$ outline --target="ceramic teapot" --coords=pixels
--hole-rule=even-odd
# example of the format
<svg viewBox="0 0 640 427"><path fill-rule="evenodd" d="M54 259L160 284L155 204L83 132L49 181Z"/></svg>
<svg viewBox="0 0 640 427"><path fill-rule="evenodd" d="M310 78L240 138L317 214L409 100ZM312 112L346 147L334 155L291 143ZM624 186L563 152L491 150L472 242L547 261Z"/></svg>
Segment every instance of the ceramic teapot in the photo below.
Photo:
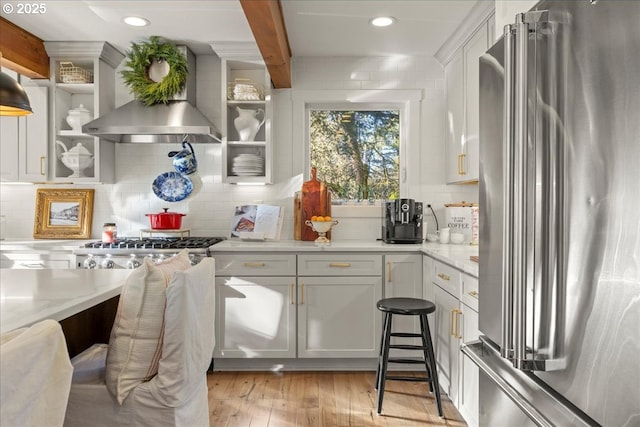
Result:
<svg viewBox="0 0 640 427"><path fill-rule="evenodd" d="M66 122L70 125L73 130L77 132L82 132L82 126L87 123L92 119L90 111L84 107L82 103L77 108L69 110L66 118Z"/></svg>
<svg viewBox="0 0 640 427"><path fill-rule="evenodd" d="M264 110L260 108L256 110L250 109L243 109L239 107L236 107L239 116L234 119L234 126L238 132L240 141L254 141L256 134L265 122L265 114ZM262 120L260 121L257 117L258 115L262 115Z"/></svg>
<svg viewBox="0 0 640 427"><path fill-rule="evenodd" d="M172 151L168 153L168 156L173 158L173 166L179 173L187 175L194 173L197 169L197 160L193 149L190 143L184 140L182 143L183 150L179 151Z"/></svg>
<svg viewBox="0 0 640 427"><path fill-rule="evenodd" d="M94 157L79 141L72 149L67 149L66 145L62 142L57 140L56 144L61 147L63 151L59 153L59 158L62 164L74 172L68 177L85 177L83 170L89 167L93 163Z"/></svg>

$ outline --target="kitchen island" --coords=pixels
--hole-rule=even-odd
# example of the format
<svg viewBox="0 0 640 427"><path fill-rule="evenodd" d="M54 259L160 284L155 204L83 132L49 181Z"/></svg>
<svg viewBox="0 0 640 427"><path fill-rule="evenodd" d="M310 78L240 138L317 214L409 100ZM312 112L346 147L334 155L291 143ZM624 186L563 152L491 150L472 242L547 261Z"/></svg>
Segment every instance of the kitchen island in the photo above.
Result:
<svg viewBox="0 0 640 427"><path fill-rule="evenodd" d="M0 334L19 328L28 326L45 319L52 319L60 322L64 331L70 355L73 356L95 342L106 342L115 314L119 295L130 270L38 269L1 269L0 274Z"/></svg>

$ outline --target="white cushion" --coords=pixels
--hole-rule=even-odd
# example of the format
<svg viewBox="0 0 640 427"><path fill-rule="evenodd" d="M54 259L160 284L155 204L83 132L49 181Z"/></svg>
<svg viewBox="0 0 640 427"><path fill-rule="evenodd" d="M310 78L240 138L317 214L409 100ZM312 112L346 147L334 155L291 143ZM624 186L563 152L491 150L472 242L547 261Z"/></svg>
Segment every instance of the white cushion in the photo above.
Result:
<svg viewBox="0 0 640 427"><path fill-rule="evenodd" d="M141 382L148 381L156 375L161 354L164 326L164 313L166 302L165 290L174 272L185 270L191 267L187 249L177 255L159 264L155 264L147 257L140 267L132 271L123 288L110 338L106 364L105 381L108 389L117 399L121 405L131 390Z"/></svg>

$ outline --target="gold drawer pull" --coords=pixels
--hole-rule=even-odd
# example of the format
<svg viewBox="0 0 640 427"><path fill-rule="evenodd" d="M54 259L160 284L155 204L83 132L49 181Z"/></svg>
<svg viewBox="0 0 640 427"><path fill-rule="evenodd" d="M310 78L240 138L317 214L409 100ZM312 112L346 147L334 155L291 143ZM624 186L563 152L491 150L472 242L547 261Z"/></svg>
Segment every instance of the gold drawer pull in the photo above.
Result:
<svg viewBox="0 0 640 427"><path fill-rule="evenodd" d="M43 168L44 162L46 157L44 156L40 156L40 175L45 176L45 172L44 167Z"/></svg>
<svg viewBox="0 0 640 427"><path fill-rule="evenodd" d="M351 264L349 263L343 263L333 262L329 264L330 267L334 267L345 268L351 267Z"/></svg>
<svg viewBox="0 0 640 427"><path fill-rule="evenodd" d="M244 262L244 266L247 267L265 267L265 263L263 262Z"/></svg>
<svg viewBox="0 0 640 427"><path fill-rule="evenodd" d="M479 299L479 295L478 291L471 291L467 293L469 294L467 295L469 295L474 298L477 299Z"/></svg>
<svg viewBox="0 0 640 427"><path fill-rule="evenodd" d="M295 302L294 301L294 283L291 283L290 286L290 303L292 306Z"/></svg>
<svg viewBox="0 0 640 427"><path fill-rule="evenodd" d="M447 275L443 273L438 273L437 276L444 280L448 281L450 280L450 276Z"/></svg>

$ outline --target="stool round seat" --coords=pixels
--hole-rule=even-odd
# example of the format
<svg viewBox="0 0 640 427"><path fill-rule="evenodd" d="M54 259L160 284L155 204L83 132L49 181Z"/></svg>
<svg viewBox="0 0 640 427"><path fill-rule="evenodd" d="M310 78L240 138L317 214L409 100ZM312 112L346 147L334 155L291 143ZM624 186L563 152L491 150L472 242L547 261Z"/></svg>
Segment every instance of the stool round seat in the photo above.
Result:
<svg viewBox="0 0 640 427"><path fill-rule="evenodd" d="M429 314L435 312L436 308L435 304L430 301L422 299L405 297L396 297L392 298L381 299L377 303L377 308L384 312L389 312L394 314L409 315L416 315Z"/></svg>

